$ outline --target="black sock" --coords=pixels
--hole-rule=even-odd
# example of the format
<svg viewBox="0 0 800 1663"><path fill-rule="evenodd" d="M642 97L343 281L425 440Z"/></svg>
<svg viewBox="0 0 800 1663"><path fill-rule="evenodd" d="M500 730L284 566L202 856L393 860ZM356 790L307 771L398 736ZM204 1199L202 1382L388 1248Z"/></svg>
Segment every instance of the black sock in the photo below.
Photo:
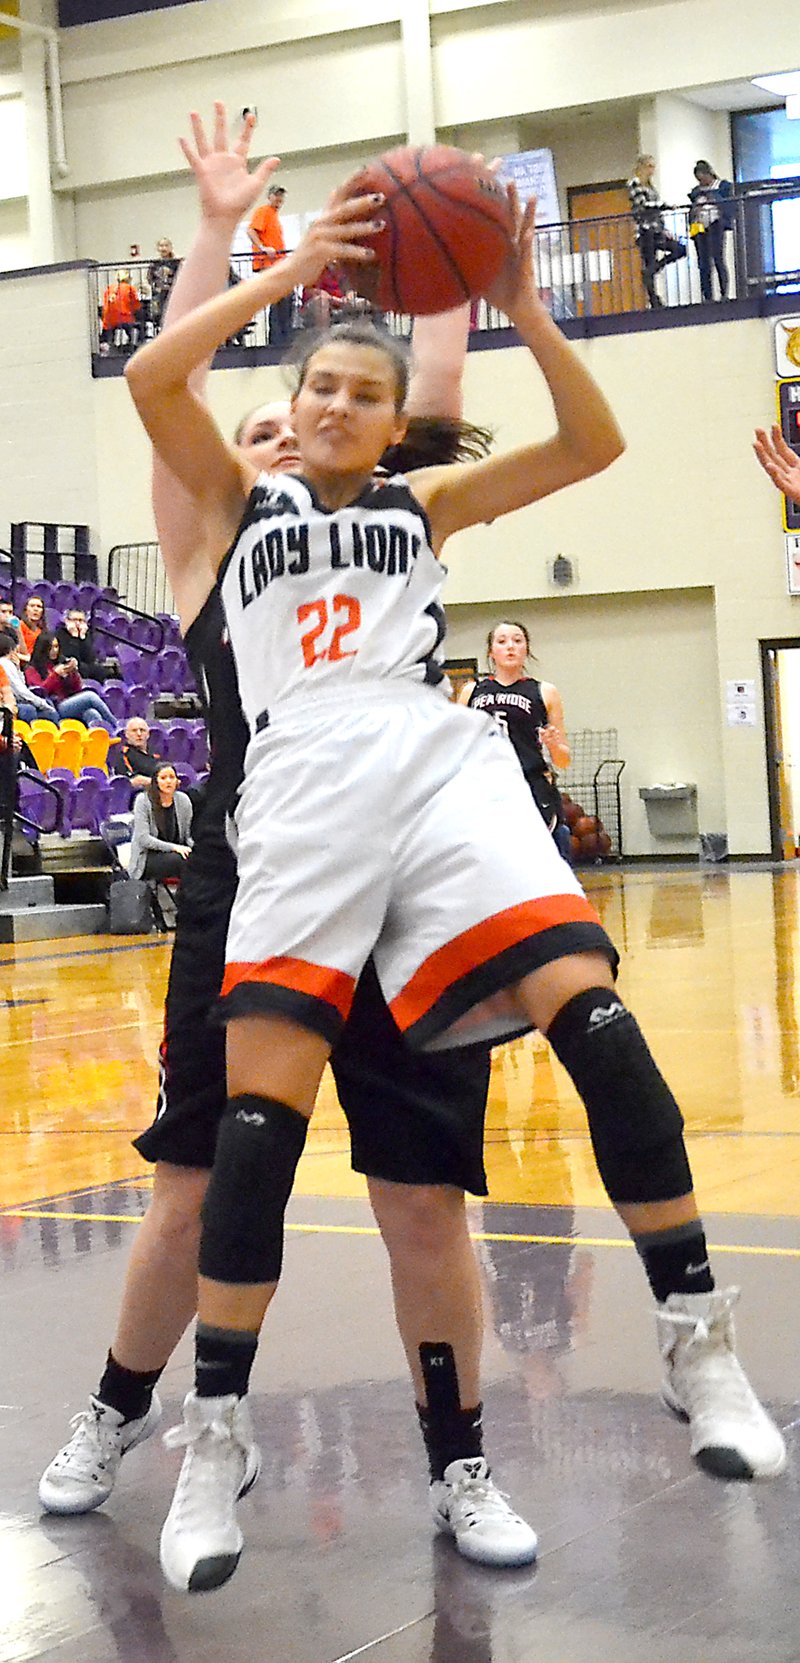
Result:
<svg viewBox="0 0 800 1663"><path fill-rule="evenodd" d="M258 1333L215 1327L197 1321L195 1346L196 1368L196 1393L200 1397L246 1396L249 1385L249 1379L258 1344Z"/></svg>
<svg viewBox="0 0 800 1663"><path fill-rule="evenodd" d="M446 1469L453 1461L468 1458L479 1458L483 1456L482 1403L471 1409L459 1408L443 1414L417 1404L417 1411L428 1458L431 1482L442 1480Z"/></svg>
<svg viewBox="0 0 800 1663"><path fill-rule="evenodd" d="M454 1354L450 1344L421 1343L419 1350L422 1370L428 1402L426 1407L417 1405L417 1411L428 1458L432 1482L443 1479L445 1470L451 1462L465 1458L480 1458L483 1454L482 1423L482 1403L466 1409L461 1406Z"/></svg>
<svg viewBox="0 0 800 1663"><path fill-rule="evenodd" d="M646 1273L656 1300L662 1304L672 1293L681 1294L711 1293L715 1285L708 1258L707 1244L702 1222L696 1220L666 1230L633 1235L634 1244L643 1262Z"/></svg>
<svg viewBox="0 0 800 1663"><path fill-rule="evenodd" d="M139 1372L127 1369L117 1362L109 1350L105 1368L96 1395L102 1403L114 1409L122 1415L125 1421L140 1419L148 1412L152 1399L154 1388L163 1371L163 1366L155 1370Z"/></svg>

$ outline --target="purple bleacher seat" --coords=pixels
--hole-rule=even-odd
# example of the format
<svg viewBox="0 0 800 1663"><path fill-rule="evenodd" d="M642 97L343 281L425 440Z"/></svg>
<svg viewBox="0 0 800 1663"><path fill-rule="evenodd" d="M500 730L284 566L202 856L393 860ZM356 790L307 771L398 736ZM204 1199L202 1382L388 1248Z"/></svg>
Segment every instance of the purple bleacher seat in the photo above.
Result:
<svg viewBox="0 0 800 1663"><path fill-rule="evenodd" d="M123 723L127 720L129 713L129 689L120 681L110 680L103 683L101 694L117 721ZM86 686L90 685L87 681Z"/></svg>
<svg viewBox="0 0 800 1663"><path fill-rule="evenodd" d="M150 731L149 744L150 749L159 755L169 757L169 761L173 760L168 749L168 729L158 722L149 722Z"/></svg>
<svg viewBox="0 0 800 1663"><path fill-rule="evenodd" d="M129 812L134 794L134 789L129 778L119 775L111 775L108 780L108 792L106 812L109 816L113 814L121 814Z"/></svg>
<svg viewBox="0 0 800 1663"><path fill-rule="evenodd" d="M92 690L100 694L101 697L104 697L104 684L92 678L82 677L82 686L84 690Z"/></svg>
<svg viewBox="0 0 800 1663"><path fill-rule="evenodd" d="M171 614L157 613L156 618L162 624L164 631L164 639L165 645L179 645L181 641L180 625L177 617Z"/></svg>
<svg viewBox="0 0 800 1663"><path fill-rule="evenodd" d="M84 829L98 834L101 821L105 819L108 812L109 792L108 782L104 779L98 779L81 775L75 783L75 795L72 807L72 816L71 829Z"/></svg>
<svg viewBox="0 0 800 1663"><path fill-rule="evenodd" d="M32 581L25 577L19 577L14 584L15 603L18 611L21 612L31 594L35 593L35 587Z"/></svg>
<svg viewBox="0 0 800 1663"><path fill-rule="evenodd" d="M124 682L129 686L141 682L145 679L140 675L140 655L136 649L124 643L118 642L112 642L109 637L109 648L113 653L120 665Z"/></svg>
<svg viewBox="0 0 800 1663"><path fill-rule="evenodd" d="M79 778L87 777L96 778L105 783L108 783L108 776L105 769L99 767L94 765L84 765L81 769Z"/></svg>
<svg viewBox="0 0 800 1663"><path fill-rule="evenodd" d="M194 733L190 761L195 768L200 771L208 768L209 758L208 734L202 722Z"/></svg>
<svg viewBox="0 0 800 1663"><path fill-rule="evenodd" d="M161 649L163 642L162 631L156 620L146 617L134 617L129 620L129 628L128 635L131 642L139 648L153 648L157 653Z"/></svg>
<svg viewBox="0 0 800 1663"><path fill-rule="evenodd" d="M71 770L59 767L49 769L46 777L51 784L55 785L62 797L64 809L62 836L68 837L72 831L76 780Z"/></svg>
<svg viewBox="0 0 800 1663"><path fill-rule="evenodd" d="M53 604L64 613L81 603L76 599L77 591L75 584L63 580L55 583L53 594Z"/></svg>
<svg viewBox="0 0 800 1663"><path fill-rule="evenodd" d="M187 720L179 718L174 718L165 723L166 745L166 754L173 763L189 763L194 765L193 751L194 745L194 736Z"/></svg>
<svg viewBox="0 0 800 1663"><path fill-rule="evenodd" d="M100 588L97 584L87 582L78 585L76 591L77 599L76 603L88 613L102 592Z"/></svg>
<svg viewBox="0 0 800 1663"><path fill-rule="evenodd" d="M146 716L148 708L152 702L152 689L140 683L134 683L126 688L128 703L128 718L134 715L141 716Z"/></svg>
<svg viewBox="0 0 800 1663"><path fill-rule="evenodd" d="M22 814L29 817L43 833L56 831L56 801L52 793L36 781L19 775L19 809Z"/></svg>
<svg viewBox="0 0 800 1663"><path fill-rule="evenodd" d="M158 657L157 665L158 685L162 692L180 693L183 689L185 666L186 662L185 655L181 649L175 646L169 646L164 648Z"/></svg>
<svg viewBox="0 0 800 1663"><path fill-rule="evenodd" d="M185 790L187 786L197 784L197 772L189 763L179 763L175 765L175 772L178 778L180 788Z"/></svg>

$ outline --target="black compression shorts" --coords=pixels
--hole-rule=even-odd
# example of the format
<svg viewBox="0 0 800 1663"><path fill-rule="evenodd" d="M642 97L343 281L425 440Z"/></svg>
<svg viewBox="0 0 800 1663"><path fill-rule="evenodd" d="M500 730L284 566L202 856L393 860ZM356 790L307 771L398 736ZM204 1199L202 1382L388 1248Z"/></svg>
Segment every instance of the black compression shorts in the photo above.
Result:
<svg viewBox="0 0 800 1663"><path fill-rule="evenodd" d="M350 1016L331 1058L339 1099L349 1125L353 1168L367 1176L407 1184L453 1185L479 1195L487 1194L482 1149L490 1054L484 1046L430 1053L412 1051L399 1032L385 1004L370 963L359 981ZM226 1099L225 1030L208 1022L209 1011L218 999L224 968L225 941L236 885L235 859L217 830L216 836L200 837L184 869L166 1003L157 1112L152 1125L133 1142L145 1160L210 1170Z"/></svg>

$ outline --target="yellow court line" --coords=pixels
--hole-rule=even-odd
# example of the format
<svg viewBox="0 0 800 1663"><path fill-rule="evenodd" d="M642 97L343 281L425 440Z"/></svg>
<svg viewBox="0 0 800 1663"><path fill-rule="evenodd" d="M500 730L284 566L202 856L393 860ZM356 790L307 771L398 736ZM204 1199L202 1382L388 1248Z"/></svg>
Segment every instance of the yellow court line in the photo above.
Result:
<svg viewBox="0 0 800 1663"><path fill-rule="evenodd" d="M507 1233L475 1231L469 1233L472 1240L486 1242L630 1249L634 1246L630 1239ZM141 1217L129 1214L119 1215L44 1210L1 1209L0 1218L35 1219L51 1219L65 1221L140 1224ZM740 1244L709 1244L709 1250L716 1253L800 1259L800 1249ZM285 1228L288 1232L370 1237L378 1237L380 1233L377 1227L293 1223L286 1223Z"/></svg>

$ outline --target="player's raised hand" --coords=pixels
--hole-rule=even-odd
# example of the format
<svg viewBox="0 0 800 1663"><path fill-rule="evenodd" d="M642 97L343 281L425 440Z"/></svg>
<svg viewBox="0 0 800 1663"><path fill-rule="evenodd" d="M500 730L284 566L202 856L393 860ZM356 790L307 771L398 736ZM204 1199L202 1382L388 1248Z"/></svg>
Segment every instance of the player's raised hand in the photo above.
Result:
<svg viewBox="0 0 800 1663"><path fill-rule="evenodd" d="M374 259L374 249L362 246L361 239L375 235L383 226L380 211L384 198L380 193L347 198L339 187L330 197L326 206L308 228L293 254L289 256L293 280L311 286L327 265L366 264Z"/></svg>
<svg viewBox="0 0 800 1663"><path fill-rule="evenodd" d="M800 459L785 441L778 425L773 425L769 432L762 429L756 429L753 447L756 456L762 467L778 489L800 505Z"/></svg>
<svg viewBox="0 0 800 1663"><path fill-rule="evenodd" d="M512 211L514 228L512 244L501 272L485 292L488 303L502 311L512 320L521 308L527 312L542 308L535 277L534 262L534 241L537 200L532 196L523 210L515 183L511 182L506 187Z"/></svg>
<svg viewBox="0 0 800 1663"><path fill-rule="evenodd" d="M194 143L181 137L179 141L180 147L196 178L203 216L206 220L221 220L234 225L253 209L263 192L268 180L279 165L279 159L271 156L250 172L248 166L249 150L256 121L252 114L245 117L239 137L231 143L225 105L218 100L214 105L213 133L209 139L199 113L191 112L190 119Z"/></svg>

